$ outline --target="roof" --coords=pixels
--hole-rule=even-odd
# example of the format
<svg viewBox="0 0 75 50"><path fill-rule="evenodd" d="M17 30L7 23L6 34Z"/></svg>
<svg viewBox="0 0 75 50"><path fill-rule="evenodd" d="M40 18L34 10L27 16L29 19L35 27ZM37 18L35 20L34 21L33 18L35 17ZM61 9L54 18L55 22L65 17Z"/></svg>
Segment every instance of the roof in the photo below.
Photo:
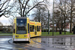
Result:
<svg viewBox="0 0 75 50"><path fill-rule="evenodd" d="M15 17L18 19L26 19L28 17Z"/></svg>

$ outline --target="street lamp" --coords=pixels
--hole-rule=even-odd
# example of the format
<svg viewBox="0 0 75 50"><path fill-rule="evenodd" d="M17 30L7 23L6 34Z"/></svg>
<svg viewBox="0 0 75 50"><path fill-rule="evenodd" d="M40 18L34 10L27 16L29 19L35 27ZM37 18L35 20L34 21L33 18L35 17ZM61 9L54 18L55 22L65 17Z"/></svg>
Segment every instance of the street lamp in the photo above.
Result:
<svg viewBox="0 0 75 50"><path fill-rule="evenodd" d="M50 14L49 13L49 9L48 11L48 35L49 33L49 25L50 27L49 22L49 18Z"/></svg>

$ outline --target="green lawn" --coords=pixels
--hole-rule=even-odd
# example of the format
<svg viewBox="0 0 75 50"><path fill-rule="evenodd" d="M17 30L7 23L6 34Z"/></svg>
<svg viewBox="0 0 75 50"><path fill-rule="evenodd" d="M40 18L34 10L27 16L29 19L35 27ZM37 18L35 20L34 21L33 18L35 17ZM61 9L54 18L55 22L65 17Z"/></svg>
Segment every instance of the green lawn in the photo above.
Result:
<svg viewBox="0 0 75 50"><path fill-rule="evenodd" d="M59 34L59 32L54 32L53 36L61 35L73 35L73 33L66 32L66 34L64 34L64 32L61 33L63 34ZM49 32L49 35L48 32L42 32L42 36L52 36L52 32Z"/></svg>
<svg viewBox="0 0 75 50"><path fill-rule="evenodd" d="M12 35L12 33L4 33L0 32L0 36L8 35Z"/></svg>
<svg viewBox="0 0 75 50"><path fill-rule="evenodd" d="M61 33L63 34L59 34L59 32L54 32L53 36L61 35L73 35L73 33L66 32L66 34L64 34L64 32ZM52 36L52 32L51 31L48 35L48 32L42 32L42 36ZM12 35L12 33L4 33L0 32L0 36L7 35Z"/></svg>

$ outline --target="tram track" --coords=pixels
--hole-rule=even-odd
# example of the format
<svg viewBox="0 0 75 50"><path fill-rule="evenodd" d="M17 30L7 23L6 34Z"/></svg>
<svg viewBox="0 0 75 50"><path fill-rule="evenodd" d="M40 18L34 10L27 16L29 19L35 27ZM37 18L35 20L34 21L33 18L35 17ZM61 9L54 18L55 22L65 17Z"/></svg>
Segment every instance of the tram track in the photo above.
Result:
<svg viewBox="0 0 75 50"><path fill-rule="evenodd" d="M27 49L32 50L30 48L26 48L22 45L18 43L13 44L15 43L11 42L13 43L9 42L13 40L12 39L8 40L8 43L14 46L19 46L16 48L14 49L18 49L18 47L24 49Z"/></svg>
<svg viewBox="0 0 75 50"><path fill-rule="evenodd" d="M28 44L22 43L18 44L20 43L15 44L11 41L13 40L11 39L7 41L9 42L8 43L12 45L17 46L23 49L34 50L32 49L41 50L46 50L42 48L36 48L27 43ZM36 43L40 44L42 44L35 41L32 39L32 41ZM22 44L23 44L23 45L22 46ZM25 44L25 45L24 46L24 44ZM32 43L32 45L33 45L33 44ZM28 47L25 47L26 46ZM15 49L16 49L16 48L15 47ZM18 48L17 47L17 49L18 49Z"/></svg>

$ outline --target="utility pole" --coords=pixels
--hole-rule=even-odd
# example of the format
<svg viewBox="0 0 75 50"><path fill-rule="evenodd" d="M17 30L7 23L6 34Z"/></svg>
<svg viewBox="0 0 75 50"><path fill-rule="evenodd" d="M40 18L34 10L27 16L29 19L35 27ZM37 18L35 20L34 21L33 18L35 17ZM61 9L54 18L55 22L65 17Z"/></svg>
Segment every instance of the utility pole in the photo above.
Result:
<svg viewBox="0 0 75 50"><path fill-rule="evenodd" d="M54 0L53 1L53 21L52 19L53 24L53 28L52 37L54 34Z"/></svg>
<svg viewBox="0 0 75 50"><path fill-rule="evenodd" d="M48 11L48 35L49 33L49 25L50 27L49 22L49 18L50 14L49 13L49 9Z"/></svg>
<svg viewBox="0 0 75 50"><path fill-rule="evenodd" d="M40 10L39 8L39 13L38 20L40 23Z"/></svg>

